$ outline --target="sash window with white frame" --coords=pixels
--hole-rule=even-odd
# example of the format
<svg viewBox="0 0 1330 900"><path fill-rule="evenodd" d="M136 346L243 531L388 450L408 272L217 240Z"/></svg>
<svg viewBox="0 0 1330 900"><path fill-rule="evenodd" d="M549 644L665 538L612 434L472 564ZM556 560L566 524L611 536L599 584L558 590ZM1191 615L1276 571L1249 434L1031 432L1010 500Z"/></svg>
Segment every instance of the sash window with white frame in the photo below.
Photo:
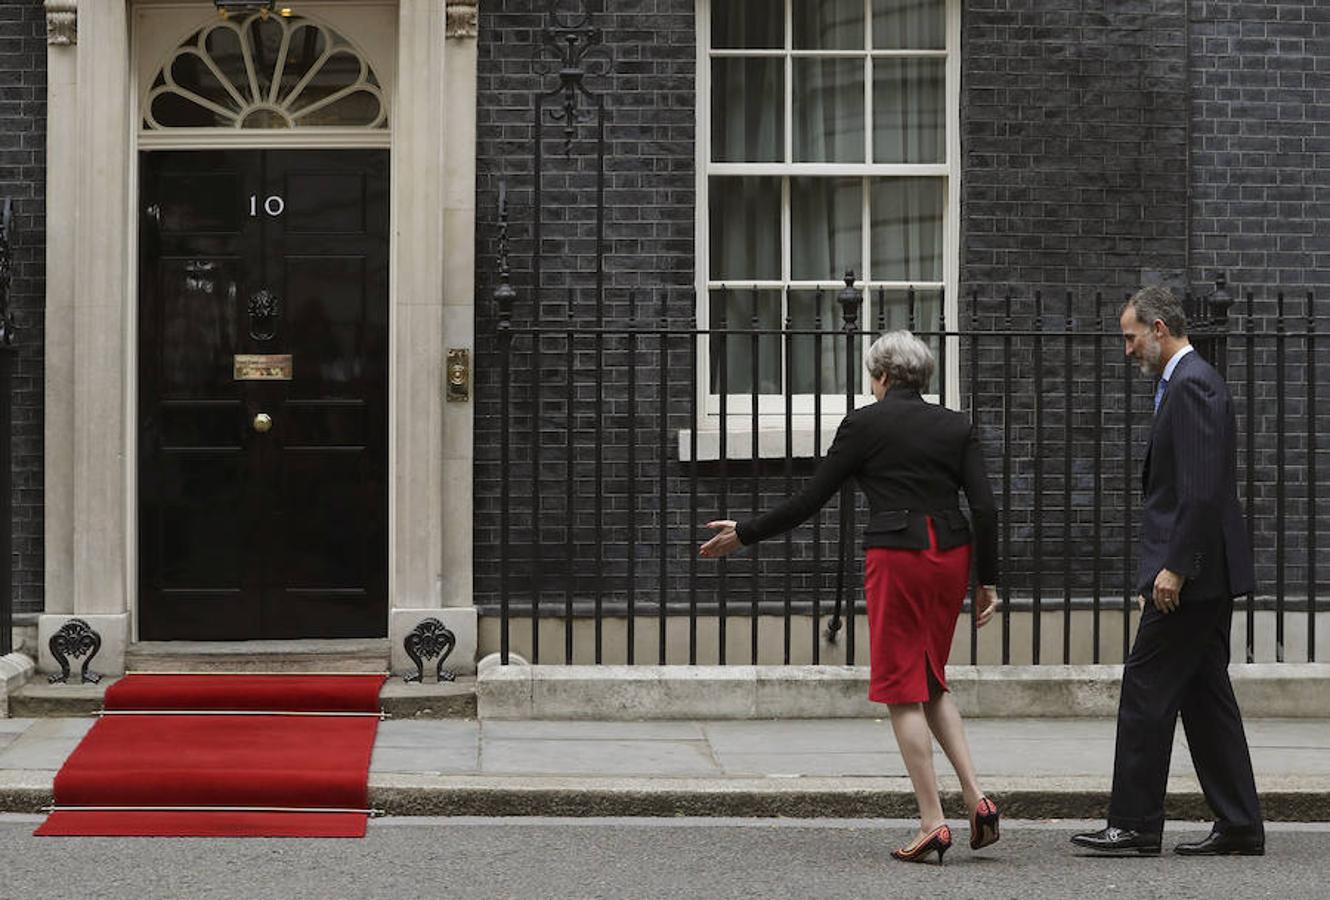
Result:
<svg viewBox="0 0 1330 900"><path fill-rule="evenodd" d="M752 327L840 332L843 314L836 298L845 270L853 269L865 300L860 311L863 338L853 349L857 404L871 400L862 364L863 353L882 322L887 329L907 326L907 295L913 290L916 331L936 331L944 296L949 324L955 322L958 162L959 0L699 0L699 184L698 241L699 320L712 330L723 326L739 332L722 341L712 336L699 373L706 413L714 418L719 408L722 343L729 415L752 413ZM788 390L800 425L811 428L815 385L819 385L832 428L845 410L846 338L791 336L789 369L781 335L759 338L757 391L764 429L782 422Z"/></svg>

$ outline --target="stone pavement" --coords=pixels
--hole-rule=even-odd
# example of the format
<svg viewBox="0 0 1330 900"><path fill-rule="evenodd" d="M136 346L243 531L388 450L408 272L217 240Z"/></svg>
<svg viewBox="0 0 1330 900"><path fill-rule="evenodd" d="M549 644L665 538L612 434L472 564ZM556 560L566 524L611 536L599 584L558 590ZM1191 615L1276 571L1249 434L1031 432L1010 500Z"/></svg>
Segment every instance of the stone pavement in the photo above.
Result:
<svg viewBox="0 0 1330 900"><path fill-rule="evenodd" d="M915 802L885 719L629 721L386 720L380 727L370 770L371 805L398 815L499 815L913 816ZM973 719L966 720L972 747L985 787L1009 815L1024 818L1098 818L1104 814L1112 766L1114 723L1111 719ZM1288 821L1330 821L1330 719L1248 719L1247 731L1267 818ZM49 802L53 776L95 719L89 718L0 719L0 811L30 812ZM1170 818L1204 820L1206 812L1179 726L1170 779ZM954 778L939 750L936 763L952 814L962 815Z"/></svg>

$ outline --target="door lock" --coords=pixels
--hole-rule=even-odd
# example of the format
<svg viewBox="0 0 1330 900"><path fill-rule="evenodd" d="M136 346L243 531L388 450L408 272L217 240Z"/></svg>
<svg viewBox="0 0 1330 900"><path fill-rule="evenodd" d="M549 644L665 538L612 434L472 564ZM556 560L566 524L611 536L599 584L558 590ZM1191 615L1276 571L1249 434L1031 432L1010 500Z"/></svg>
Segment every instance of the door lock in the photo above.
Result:
<svg viewBox="0 0 1330 900"><path fill-rule="evenodd" d="M253 427L256 432L261 433L266 433L272 428L272 418L266 413L260 412L253 418Z"/></svg>

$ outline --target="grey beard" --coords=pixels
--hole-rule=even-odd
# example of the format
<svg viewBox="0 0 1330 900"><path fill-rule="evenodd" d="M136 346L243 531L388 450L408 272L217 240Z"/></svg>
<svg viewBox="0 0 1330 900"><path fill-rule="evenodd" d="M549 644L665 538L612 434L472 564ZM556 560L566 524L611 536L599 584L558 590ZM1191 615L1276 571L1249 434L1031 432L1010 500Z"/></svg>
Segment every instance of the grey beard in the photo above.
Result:
<svg viewBox="0 0 1330 900"><path fill-rule="evenodd" d="M1149 376L1158 376L1162 375L1162 349L1157 342L1147 349L1139 362L1139 366L1142 373Z"/></svg>

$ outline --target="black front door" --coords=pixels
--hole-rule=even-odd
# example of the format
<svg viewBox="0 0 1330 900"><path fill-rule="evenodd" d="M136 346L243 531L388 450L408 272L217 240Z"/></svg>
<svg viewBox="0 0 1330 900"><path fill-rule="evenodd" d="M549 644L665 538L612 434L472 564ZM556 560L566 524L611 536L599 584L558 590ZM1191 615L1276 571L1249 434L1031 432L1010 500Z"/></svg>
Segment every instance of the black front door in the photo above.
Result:
<svg viewBox="0 0 1330 900"><path fill-rule="evenodd" d="M387 629L387 419L388 155L386 151L238 150L141 153L141 241L139 313L139 635L143 640L218 640L384 636Z"/></svg>

